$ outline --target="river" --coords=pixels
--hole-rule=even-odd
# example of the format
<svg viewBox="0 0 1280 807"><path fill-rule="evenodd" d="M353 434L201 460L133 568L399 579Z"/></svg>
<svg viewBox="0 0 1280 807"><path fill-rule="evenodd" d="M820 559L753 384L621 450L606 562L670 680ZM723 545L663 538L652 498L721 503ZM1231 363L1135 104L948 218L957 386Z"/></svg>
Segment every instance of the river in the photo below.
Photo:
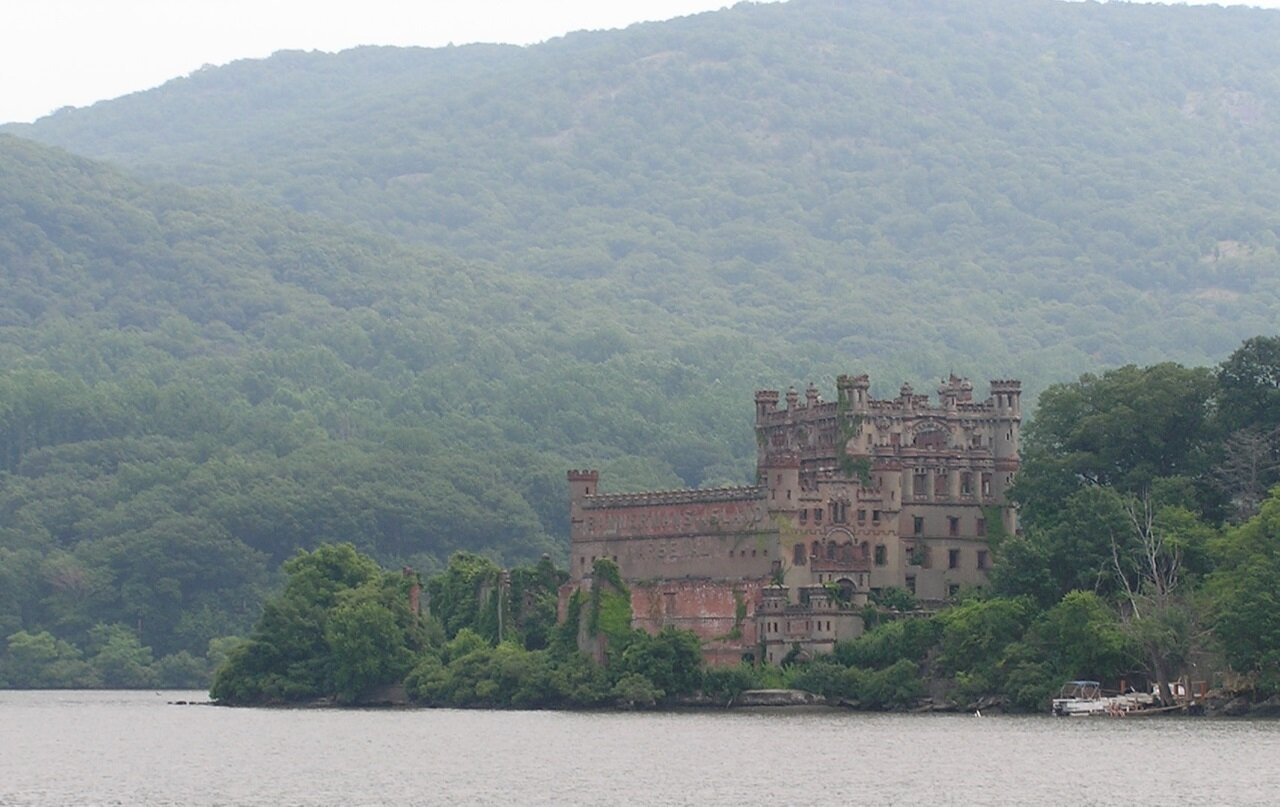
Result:
<svg viewBox="0 0 1280 807"><path fill-rule="evenodd" d="M237 709L170 705L171 700L204 700L204 693L0 691L0 805L128 804L155 805L552 804L681 805L759 804L960 805L1260 805L1280 802L1280 722L1176 717L1127 719L873 714L826 710L758 710L645 713Z"/></svg>

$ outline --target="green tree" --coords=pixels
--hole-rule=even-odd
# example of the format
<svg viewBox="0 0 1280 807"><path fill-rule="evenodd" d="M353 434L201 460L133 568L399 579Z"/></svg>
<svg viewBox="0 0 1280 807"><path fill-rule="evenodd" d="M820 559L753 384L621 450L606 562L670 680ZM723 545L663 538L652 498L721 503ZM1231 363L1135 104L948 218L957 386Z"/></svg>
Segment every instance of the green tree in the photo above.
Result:
<svg viewBox="0 0 1280 807"><path fill-rule="evenodd" d="M350 544L321 546L312 552L299 554L284 564L287 580L282 594L268 601L249 639L230 651L226 663L216 672L210 694L216 699L231 702L250 702L266 700L295 700L339 692L344 697L353 697L390 669L407 672L408 662L403 658L411 630L403 577L385 576L373 560L357 552ZM339 622L330 632L329 623L335 614L342 614ZM394 625L398 630L399 645L390 641ZM358 634L365 627L372 632L367 638Z"/></svg>
<svg viewBox="0 0 1280 807"><path fill-rule="evenodd" d="M1023 465L1012 493L1022 507L1022 515L1028 527L1048 529L1065 522L1061 508L1075 490L1089 486L1112 487L1120 493L1137 494L1150 487L1157 478L1179 476L1196 477L1208 469L1215 438L1209 421L1215 381L1209 370L1165 363L1143 368L1131 365L1097 375L1086 374L1074 383L1052 385L1041 395L1035 417L1026 430Z"/></svg>
<svg viewBox="0 0 1280 807"><path fill-rule="evenodd" d="M1211 620L1216 634L1223 644L1228 661L1236 671L1252 676L1261 694L1280 693L1280 585L1280 511L1280 488L1263 503L1258 515L1241 525L1228 531L1213 544L1213 552L1219 564L1208 580L1207 590L1212 612Z"/></svg>
<svg viewBox="0 0 1280 807"><path fill-rule="evenodd" d="M1256 336L1247 340L1217 367L1217 382L1219 401L1218 411L1228 430L1233 431L1250 427L1268 431L1280 426L1280 336Z"/></svg>
<svg viewBox="0 0 1280 807"><path fill-rule="evenodd" d="M145 688L155 685L155 672L152 668L153 658L151 648L142 645L135 633L122 625L98 625L91 631L90 646L96 648L96 652L88 661L105 686L112 688Z"/></svg>
<svg viewBox="0 0 1280 807"><path fill-rule="evenodd" d="M1071 591L1062 600L1039 617L1032 628L1029 643L1034 644L1059 679L1113 680L1128 671L1136 660L1136 651L1125 634L1116 611L1093 591Z"/></svg>
<svg viewBox="0 0 1280 807"><path fill-rule="evenodd" d="M7 680L9 686L24 688L44 688L89 687L98 685L99 680L93 669L83 661L80 650L70 643L57 639L47 632L29 633L25 631L20 631L7 637L7 650L0 664L0 676Z"/></svg>
<svg viewBox="0 0 1280 807"><path fill-rule="evenodd" d="M325 637L330 653L333 683L340 700L352 701L376 686L400 681L410 669L413 660L414 634L412 627L413 617L406 613L398 613L397 599L387 602L388 594L399 599L402 591L393 581L374 580L343 592L325 624Z"/></svg>
<svg viewBox="0 0 1280 807"><path fill-rule="evenodd" d="M696 693L702 682L702 659L700 642L694 633L667 627L654 636L640 631L635 632L618 657L610 661L610 670L618 675L620 680L628 675L642 676L668 697Z"/></svg>

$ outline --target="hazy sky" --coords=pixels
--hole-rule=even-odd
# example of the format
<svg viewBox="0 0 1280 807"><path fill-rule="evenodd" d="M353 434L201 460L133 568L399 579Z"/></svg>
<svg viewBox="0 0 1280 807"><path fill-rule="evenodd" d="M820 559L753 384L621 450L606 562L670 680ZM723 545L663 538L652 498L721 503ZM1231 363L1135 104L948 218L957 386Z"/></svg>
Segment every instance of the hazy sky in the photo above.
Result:
<svg viewBox="0 0 1280 807"><path fill-rule="evenodd" d="M29 121L65 105L80 106L158 85L208 64L223 64L241 58L264 57L280 49L339 50L364 44L441 46L481 41L529 44L577 30L622 27L637 21L665 19L725 7L731 0L385 0L0 0L0 122Z"/></svg>
<svg viewBox="0 0 1280 807"><path fill-rule="evenodd" d="M730 5L728 0L397 0L0 0L0 122L33 120L63 106L80 106L158 85L208 64L223 64L241 58L264 57L280 49L339 50L363 44L440 46L481 41L529 44L577 30L623 27L635 21L666 19ZM1252 0L1251 5L1280 6L1280 0Z"/></svg>

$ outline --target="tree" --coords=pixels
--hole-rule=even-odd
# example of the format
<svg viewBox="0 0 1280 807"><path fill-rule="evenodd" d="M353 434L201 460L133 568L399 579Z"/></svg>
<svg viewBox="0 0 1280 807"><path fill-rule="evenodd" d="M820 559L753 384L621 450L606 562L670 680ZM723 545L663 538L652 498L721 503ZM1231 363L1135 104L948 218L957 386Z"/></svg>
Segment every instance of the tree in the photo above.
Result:
<svg viewBox="0 0 1280 807"><path fill-rule="evenodd" d="M153 660L151 647L143 646L134 632L122 625L98 625L91 631L90 644L98 649L89 661L105 686L113 688L143 688L153 686L155 682L155 675L151 667Z"/></svg>
<svg viewBox="0 0 1280 807"><path fill-rule="evenodd" d="M1072 591L1039 618L1032 629L1032 641L1056 673L1058 678L1109 680L1124 674L1134 659L1133 649L1113 608L1092 591Z"/></svg>
<svg viewBox="0 0 1280 807"><path fill-rule="evenodd" d="M656 687L650 679L640 673L630 672L623 675L614 686L612 693L619 703L631 708L642 707L653 707L657 701L664 697L665 693L661 688Z"/></svg>
<svg viewBox="0 0 1280 807"><path fill-rule="evenodd" d="M636 630L617 659L611 659L610 668L622 677L632 674L642 676L667 696L688 695L698 690L702 681L702 664L701 645L696 635L691 632L666 627L654 636Z"/></svg>
<svg viewBox="0 0 1280 807"><path fill-rule="evenodd" d="M1257 425L1251 425L1232 433L1223 445L1223 459L1212 469L1213 478L1229 500L1233 510L1232 516L1237 523L1247 520L1256 514L1269 488L1280 480L1280 427L1266 429Z"/></svg>
<svg viewBox="0 0 1280 807"><path fill-rule="evenodd" d="M1051 527L1064 521L1059 509L1075 489L1092 485L1114 487L1117 492L1136 494L1150 487L1156 478L1181 476L1196 477L1208 468L1214 440L1208 417L1214 392L1214 378L1208 370L1167 363L1141 368L1131 365L1096 376L1086 373L1075 383L1051 385L1041 396L1035 418L1026 430L1023 465L1013 491L1027 527Z"/></svg>
<svg viewBox="0 0 1280 807"><path fill-rule="evenodd" d="M408 607L407 587L415 581L402 575L384 574L373 560L357 552L350 544L324 545L309 553L301 553L283 564L288 577L282 594L268 601L249 639L230 652L225 663L215 674L211 694L214 699L235 702L300 699L334 693L345 699L355 698L369 687L402 677L412 663L408 657L423 645L422 628Z"/></svg>
<svg viewBox="0 0 1280 807"><path fill-rule="evenodd" d="M0 676L7 680L10 686L31 688L92 687L100 684L100 680L93 669L83 661L80 650L68 642L57 639L47 632L30 633L25 631L20 631L9 636L7 640L7 651L0 665Z"/></svg>
<svg viewBox="0 0 1280 807"><path fill-rule="evenodd" d="M1224 420L1229 430L1252 428L1268 433L1280 425L1280 336L1256 336L1247 340L1218 367L1217 378L1220 417Z"/></svg>
<svg viewBox="0 0 1280 807"><path fill-rule="evenodd" d="M1222 641L1227 660L1236 671L1251 676L1261 694L1280 693L1280 543L1280 488L1262 503L1258 514L1245 523L1228 531L1212 545L1217 565L1206 586L1212 610L1212 623L1217 637Z"/></svg>
<svg viewBox="0 0 1280 807"><path fill-rule="evenodd" d="M397 613L400 609L387 601L387 594L398 597L401 593L393 581L374 580L342 593L325 624L325 637L330 653L333 684L339 699L350 702L374 687L399 681L409 670L413 661L411 622L413 617Z"/></svg>
<svg viewBox="0 0 1280 807"><path fill-rule="evenodd" d="M1166 704L1174 703L1169 682L1180 675L1191 653L1198 629L1195 610L1179 589L1182 572L1182 552L1176 539L1158 523L1150 496L1144 495L1138 499L1127 499L1124 506L1129 523L1131 542L1123 548L1119 538L1114 539L1112 545L1114 572L1125 596L1124 623L1127 633L1140 649L1149 674L1157 680L1161 699Z"/></svg>

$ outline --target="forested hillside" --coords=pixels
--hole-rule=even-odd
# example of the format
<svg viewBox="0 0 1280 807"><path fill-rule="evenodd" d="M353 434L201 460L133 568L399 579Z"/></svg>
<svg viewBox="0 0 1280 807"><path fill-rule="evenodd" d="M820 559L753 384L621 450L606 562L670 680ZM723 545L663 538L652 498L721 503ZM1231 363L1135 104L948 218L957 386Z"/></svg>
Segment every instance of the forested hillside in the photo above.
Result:
<svg viewBox="0 0 1280 807"><path fill-rule="evenodd" d="M869 371L879 393L948 374L1024 378L1032 398L1049 383L1131 362L1215 365L1249 336L1275 333L1280 300L1280 12L993 0L979 3L791 0L600 33L578 33L534 47L365 48L334 55L292 53L205 70L145 93L57 114L0 138L0 639L19 634L33 659L101 658L98 682L127 682L139 653L204 655L210 639L247 630L285 557L323 542L349 541L389 568L438 569L457 548L515 562L563 552L566 531L565 467L598 466L613 489L747 482L752 472L751 390L814 380L830 395L835 373Z"/></svg>
<svg viewBox="0 0 1280 807"><path fill-rule="evenodd" d="M39 628L91 648L98 626L129 625L158 655L184 649L202 654L209 639L246 629L283 558L323 541L349 540L386 562L430 571L462 547L512 561L562 553L568 513L563 469L577 463L603 464L615 487L744 481L752 449L746 405L731 390L749 386L768 353L734 349L730 334L693 330L656 309L610 316L598 296L468 263L217 193L141 184L107 167L0 134L0 257L6 289L0 307L0 634ZM638 316L665 335L643 345L633 338ZM731 384L703 372L714 365Z"/></svg>
<svg viewBox="0 0 1280 807"><path fill-rule="evenodd" d="M291 53L199 72L153 91L57 114L17 132L122 163L154 178L245 189L260 199L346 221L355 219L390 235L568 283L605 278L626 307L652 304L701 328L720 326L785 343L828 372L862 360L915 377L934 377L950 365L1044 382L1128 361L1216 362L1245 337L1271 329L1279 296L1275 214L1280 195L1280 13L1258 10L1000 0L918 2L797 0L752 6L611 32L575 34L531 48L480 46L433 50L359 49L335 55Z"/></svg>

